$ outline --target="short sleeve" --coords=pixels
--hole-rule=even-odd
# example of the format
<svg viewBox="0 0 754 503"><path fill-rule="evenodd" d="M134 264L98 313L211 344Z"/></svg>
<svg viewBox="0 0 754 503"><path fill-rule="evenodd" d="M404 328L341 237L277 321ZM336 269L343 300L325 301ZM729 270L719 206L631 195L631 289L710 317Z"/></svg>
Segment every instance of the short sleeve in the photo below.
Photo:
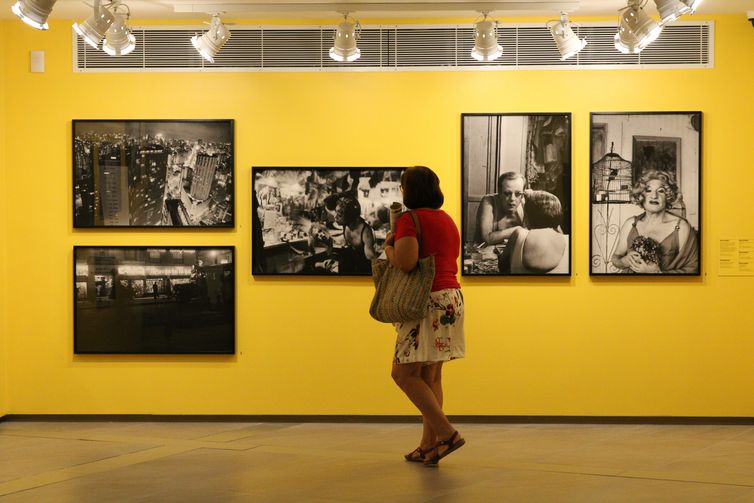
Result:
<svg viewBox="0 0 754 503"><path fill-rule="evenodd" d="M395 241L397 241L403 237L416 237L416 227L412 218L409 212L405 212L396 220Z"/></svg>

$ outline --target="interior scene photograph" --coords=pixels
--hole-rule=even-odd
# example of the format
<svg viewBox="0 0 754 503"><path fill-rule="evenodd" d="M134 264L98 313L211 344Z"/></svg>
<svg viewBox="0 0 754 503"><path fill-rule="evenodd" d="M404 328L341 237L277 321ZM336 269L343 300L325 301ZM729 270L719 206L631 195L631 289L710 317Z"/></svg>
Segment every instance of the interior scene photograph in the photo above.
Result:
<svg viewBox="0 0 754 503"><path fill-rule="evenodd" d="M754 117L754 0L0 0L0 503L200 502L439 503L754 503L754 230L749 118Z"/></svg>

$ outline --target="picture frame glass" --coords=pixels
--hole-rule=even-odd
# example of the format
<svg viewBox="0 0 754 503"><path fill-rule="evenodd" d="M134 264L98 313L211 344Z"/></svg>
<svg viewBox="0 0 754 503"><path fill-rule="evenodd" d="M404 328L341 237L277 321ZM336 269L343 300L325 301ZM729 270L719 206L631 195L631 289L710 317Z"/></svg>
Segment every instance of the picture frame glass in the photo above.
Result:
<svg viewBox="0 0 754 503"><path fill-rule="evenodd" d="M110 247L76 246L73 253L74 272L74 354L234 354L235 348L235 252L233 247Z"/></svg>
<svg viewBox="0 0 754 503"><path fill-rule="evenodd" d="M499 114L462 114L462 210L463 276L566 276L571 274L571 115L567 113Z"/></svg>
<svg viewBox="0 0 754 503"><path fill-rule="evenodd" d="M232 120L73 120L73 222L75 228L100 227L234 227L234 137Z"/></svg>
<svg viewBox="0 0 754 503"><path fill-rule="evenodd" d="M701 154L702 112L651 112L591 113L590 208L590 275L701 275Z"/></svg>
<svg viewBox="0 0 754 503"><path fill-rule="evenodd" d="M390 227L389 206L395 202L402 202L400 178L404 168L379 167L375 168L309 167L253 167L252 172L253 181L252 194L252 275L371 276L371 260L384 256L384 242Z"/></svg>

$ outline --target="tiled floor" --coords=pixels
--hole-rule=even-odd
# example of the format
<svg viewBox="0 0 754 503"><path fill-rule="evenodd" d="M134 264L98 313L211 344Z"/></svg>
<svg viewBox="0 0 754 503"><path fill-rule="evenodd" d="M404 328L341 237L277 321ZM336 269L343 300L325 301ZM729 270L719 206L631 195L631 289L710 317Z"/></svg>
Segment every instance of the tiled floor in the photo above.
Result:
<svg viewBox="0 0 754 503"><path fill-rule="evenodd" d="M754 502L754 426L547 425L457 425L468 443L434 469L403 461L402 454L416 446L420 424L209 423L39 422L0 421L0 502L248 502L489 502Z"/></svg>

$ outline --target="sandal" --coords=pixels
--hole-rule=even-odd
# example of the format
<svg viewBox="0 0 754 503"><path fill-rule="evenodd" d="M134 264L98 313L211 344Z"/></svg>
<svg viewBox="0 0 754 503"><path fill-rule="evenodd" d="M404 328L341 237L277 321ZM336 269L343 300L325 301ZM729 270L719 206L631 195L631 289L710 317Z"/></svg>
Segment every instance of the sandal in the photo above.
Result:
<svg viewBox="0 0 754 503"><path fill-rule="evenodd" d="M458 438L459 434L458 431L454 431L454 433L446 440L439 441L431 450L430 452L434 451L435 453L433 456L425 458L423 462L425 466L437 466L440 460L461 447L465 444L465 439L461 438ZM447 449L440 454L438 448L443 445L447 446Z"/></svg>
<svg viewBox="0 0 754 503"><path fill-rule="evenodd" d="M426 451L419 446L415 449L409 453L404 455L405 460L409 462L415 462L420 463L424 462L425 455L432 449Z"/></svg>

